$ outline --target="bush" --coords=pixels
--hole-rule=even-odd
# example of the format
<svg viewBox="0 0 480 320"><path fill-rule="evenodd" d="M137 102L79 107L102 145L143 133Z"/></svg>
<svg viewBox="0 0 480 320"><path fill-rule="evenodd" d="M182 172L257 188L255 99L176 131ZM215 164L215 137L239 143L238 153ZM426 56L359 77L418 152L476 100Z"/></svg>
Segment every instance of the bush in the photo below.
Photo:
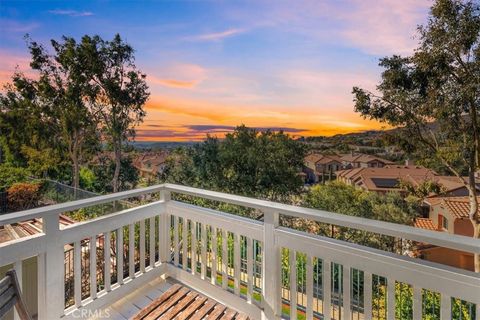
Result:
<svg viewBox="0 0 480 320"><path fill-rule="evenodd" d="M5 165L0 165L0 192L7 189L14 184L27 181L29 175L29 171L27 169L4 164Z"/></svg>
<svg viewBox="0 0 480 320"><path fill-rule="evenodd" d="M41 195L40 189L41 185L37 183L14 183L7 191L8 207L10 211L19 211L37 207L40 199Z"/></svg>

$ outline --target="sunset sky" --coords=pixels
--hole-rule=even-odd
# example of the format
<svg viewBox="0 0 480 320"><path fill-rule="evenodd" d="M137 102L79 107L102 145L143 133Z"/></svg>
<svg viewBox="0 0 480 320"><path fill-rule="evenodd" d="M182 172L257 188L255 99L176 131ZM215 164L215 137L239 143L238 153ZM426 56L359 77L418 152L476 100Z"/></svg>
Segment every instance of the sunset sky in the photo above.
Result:
<svg viewBox="0 0 480 320"><path fill-rule="evenodd" d="M386 55L411 53L417 42L414 37L416 26L425 22L431 2L426 0L332 0L302 1L61 1L8 1L0 0L0 83L8 81L16 66L28 75L29 58L23 37L27 32L35 40L46 44L52 38L59 39L63 34L79 38L84 34L97 35L110 40L116 32L135 48L137 66L146 74L152 96L146 106L147 116L137 131L137 140L178 141L199 140L209 133L221 135L240 124L261 128L281 128L296 136L327 135L381 128L380 124L363 120L354 112L351 91L354 85L374 90L379 78L378 58Z"/></svg>

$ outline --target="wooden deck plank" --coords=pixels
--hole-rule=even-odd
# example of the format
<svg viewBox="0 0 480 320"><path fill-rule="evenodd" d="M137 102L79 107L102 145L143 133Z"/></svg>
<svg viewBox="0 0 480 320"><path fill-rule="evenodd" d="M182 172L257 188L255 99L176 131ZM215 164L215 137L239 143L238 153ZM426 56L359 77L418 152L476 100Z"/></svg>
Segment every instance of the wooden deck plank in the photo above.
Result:
<svg viewBox="0 0 480 320"><path fill-rule="evenodd" d="M228 308L221 304L217 304L215 307L215 309L208 315L207 319L210 320L215 320L219 318L224 314L225 310Z"/></svg>
<svg viewBox="0 0 480 320"><path fill-rule="evenodd" d="M141 310L132 303L125 298L124 298L114 303L116 304L112 305L113 309L119 313L124 317L128 319L132 318L134 315L140 311Z"/></svg>
<svg viewBox="0 0 480 320"><path fill-rule="evenodd" d="M232 320L236 318L234 317L238 314L237 313L236 311L232 309L228 309L226 313L219 319L222 320Z"/></svg>
<svg viewBox="0 0 480 320"><path fill-rule="evenodd" d="M203 296L198 296L196 300L180 314L177 318L177 320L183 320L188 319L191 314L192 314L199 308L207 301L207 298Z"/></svg>
<svg viewBox="0 0 480 320"><path fill-rule="evenodd" d="M198 295L199 294L193 291L189 291L186 296L179 301L176 305L167 312L162 315L159 319L164 320L169 320L173 319L181 312L185 309L195 300Z"/></svg>
<svg viewBox="0 0 480 320"><path fill-rule="evenodd" d="M178 284L174 284L173 286L169 288L166 292L156 299L149 305L145 308L140 311L137 315L135 315L134 319L141 319L143 318L151 312L158 306L160 305L167 300L178 291L180 290L182 286Z"/></svg>
<svg viewBox="0 0 480 320"><path fill-rule="evenodd" d="M213 300L209 299L208 299L206 303L189 319L192 320L200 320L204 318L215 306L218 303Z"/></svg>
<svg viewBox="0 0 480 320"><path fill-rule="evenodd" d="M170 296L170 298L160 305L156 305L156 308L152 310L149 314L144 317L143 319L148 320L152 320L156 319L166 312L180 300L186 296L190 291L190 290L184 287L181 287L175 294Z"/></svg>

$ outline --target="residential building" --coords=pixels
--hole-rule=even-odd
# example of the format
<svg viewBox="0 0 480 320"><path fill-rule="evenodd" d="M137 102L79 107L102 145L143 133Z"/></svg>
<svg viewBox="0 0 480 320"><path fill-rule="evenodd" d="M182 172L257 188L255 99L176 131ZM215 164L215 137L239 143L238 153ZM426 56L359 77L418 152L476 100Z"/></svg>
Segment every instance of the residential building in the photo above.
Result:
<svg viewBox="0 0 480 320"><path fill-rule="evenodd" d="M372 155L359 153L353 153L341 156L342 167L343 169L362 168L381 168L387 165L393 165L394 162Z"/></svg>
<svg viewBox="0 0 480 320"><path fill-rule="evenodd" d="M158 176L160 174L164 171L166 165L166 161L168 154L165 152L145 152L140 154L134 159L133 163L134 167L139 171L140 178L141 177L148 180L154 181Z"/></svg>
<svg viewBox="0 0 480 320"><path fill-rule="evenodd" d="M305 163L304 172L306 176L307 183L315 183L324 182L335 178L335 172L342 169L341 156L336 154L327 154L316 153L308 155L305 159Z"/></svg>
<svg viewBox="0 0 480 320"><path fill-rule="evenodd" d="M430 209L428 217L417 218L414 225L418 228L443 232L451 234L473 237L474 233L474 225L469 217L470 204L469 203L469 197L431 197L424 200L428 203ZM472 253L452 249L428 244L419 244L418 253L424 259L468 270L474 270L474 262ZM477 198L480 202L480 197Z"/></svg>

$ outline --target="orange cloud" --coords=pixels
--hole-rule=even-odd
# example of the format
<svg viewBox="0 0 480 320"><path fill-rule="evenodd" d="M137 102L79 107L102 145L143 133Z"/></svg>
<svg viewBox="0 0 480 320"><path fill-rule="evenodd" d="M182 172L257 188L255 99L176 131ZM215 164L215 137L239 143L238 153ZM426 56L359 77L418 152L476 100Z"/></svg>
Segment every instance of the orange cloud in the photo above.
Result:
<svg viewBox="0 0 480 320"><path fill-rule="evenodd" d="M187 89L192 88L196 86L198 82L196 81L186 81L171 79L161 79L151 76L147 77L147 82L175 88L182 88Z"/></svg>

